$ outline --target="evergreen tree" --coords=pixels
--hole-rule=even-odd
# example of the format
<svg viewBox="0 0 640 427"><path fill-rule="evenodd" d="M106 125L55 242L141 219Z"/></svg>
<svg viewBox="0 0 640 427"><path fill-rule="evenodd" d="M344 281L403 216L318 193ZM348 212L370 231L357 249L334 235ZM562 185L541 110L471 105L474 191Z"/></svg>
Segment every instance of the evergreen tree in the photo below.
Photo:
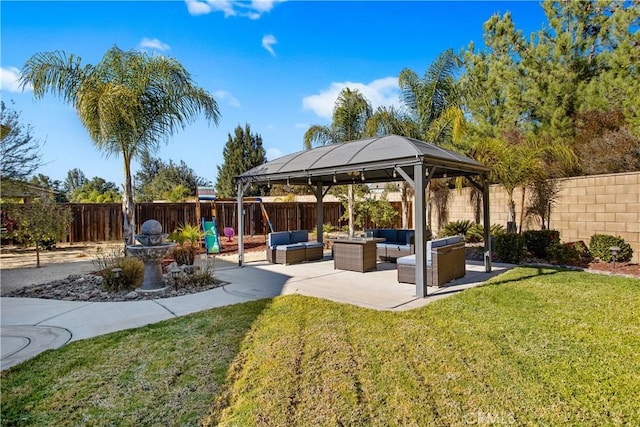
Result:
<svg viewBox="0 0 640 427"><path fill-rule="evenodd" d="M72 192L76 189L84 185L87 179L83 171L77 168L67 171L67 177L63 184L63 190L68 198L71 197Z"/></svg>
<svg viewBox="0 0 640 427"><path fill-rule="evenodd" d="M43 174L38 174L33 176L32 176L29 182L32 184L42 188L51 189L54 193L54 201L58 203L64 203L69 201L65 193L61 188L61 182L58 180L53 180L49 177Z"/></svg>
<svg viewBox="0 0 640 427"><path fill-rule="evenodd" d="M234 136L229 134L223 152L224 164L217 166L218 172L216 188L219 197L237 197L237 187L234 178L250 169L266 162L266 153L263 147L262 138L259 134L252 134L249 124L245 124L244 130L241 126L237 126L234 132ZM244 193L245 196L260 196L268 194L268 189L266 185L251 184Z"/></svg>

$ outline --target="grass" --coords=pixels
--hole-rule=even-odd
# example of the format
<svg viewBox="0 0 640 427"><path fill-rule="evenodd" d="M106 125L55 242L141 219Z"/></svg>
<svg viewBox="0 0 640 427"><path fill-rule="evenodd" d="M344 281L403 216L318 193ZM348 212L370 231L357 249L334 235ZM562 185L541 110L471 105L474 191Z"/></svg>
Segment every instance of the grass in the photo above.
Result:
<svg viewBox="0 0 640 427"><path fill-rule="evenodd" d="M491 281L491 285L473 289L411 312L379 312L296 295L225 307L141 328L69 344L61 349L45 353L2 374L2 425L278 425L457 425L480 424L555 425L640 425L639 391L640 387L640 288L639 280L549 269L518 268Z"/></svg>

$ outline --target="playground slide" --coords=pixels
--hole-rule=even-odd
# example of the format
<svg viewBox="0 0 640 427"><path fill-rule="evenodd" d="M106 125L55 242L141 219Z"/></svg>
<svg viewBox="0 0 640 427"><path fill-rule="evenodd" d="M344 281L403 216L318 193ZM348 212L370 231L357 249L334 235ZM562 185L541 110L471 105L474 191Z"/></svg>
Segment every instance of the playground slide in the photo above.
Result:
<svg viewBox="0 0 640 427"><path fill-rule="evenodd" d="M218 231L216 225L215 218L212 218L212 221L206 221L202 217L202 226L205 233L205 245L207 254L215 254L220 253L220 247Z"/></svg>

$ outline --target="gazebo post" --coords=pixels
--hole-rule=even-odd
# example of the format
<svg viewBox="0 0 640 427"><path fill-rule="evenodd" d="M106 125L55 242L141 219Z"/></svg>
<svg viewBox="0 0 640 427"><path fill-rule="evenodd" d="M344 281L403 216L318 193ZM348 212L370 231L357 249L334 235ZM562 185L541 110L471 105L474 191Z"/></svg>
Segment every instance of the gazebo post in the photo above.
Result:
<svg viewBox="0 0 640 427"><path fill-rule="evenodd" d="M317 242L323 243L323 225L324 221L323 212L323 186L321 181L317 181L316 196L317 201L316 205L317 215Z"/></svg>
<svg viewBox="0 0 640 427"><path fill-rule="evenodd" d="M480 177L482 185L483 211L484 235L485 248L484 253L484 260L485 272L492 272L492 267L491 263L492 253L491 248L492 244L491 240L490 219L489 186L487 175L483 174Z"/></svg>
<svg viewBox="0 0 640 427"><path fill-rule="evenodd" d="M427 296L427 279L426 275L427 269L427 259L425 251L426 247L426 218L425 211L426 207L425 198L425 175L426 169L424 163L420 162L414 166L414 208L415 212L414 216L415 230L415 258L416 262L415 269L415 275L416 297L423 298Z"/></svg>
<svg viewBox="0 0 640 427"><path fill-rule="evenodd" d="M243 194L244 190L242 181L238 180L237 185L237 211L238 243L238 261L239 267L243 267L244 255L244 244L243 240L244 234L244 226L243 203Z"/></svg>

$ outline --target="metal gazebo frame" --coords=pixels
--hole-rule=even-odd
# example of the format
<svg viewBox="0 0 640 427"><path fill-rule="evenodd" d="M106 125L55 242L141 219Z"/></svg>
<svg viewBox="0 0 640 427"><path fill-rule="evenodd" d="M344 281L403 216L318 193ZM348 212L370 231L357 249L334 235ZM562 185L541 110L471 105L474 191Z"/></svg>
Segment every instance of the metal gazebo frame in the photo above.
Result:
<svg viewBox="0 0 640 427"><path fill-rule="evenodd" d="M483 192L483 214L485 250L484 255L485 272L491 272L491 249L488 175L491 169L471 158L420 140L396 135L387 135L344 143L328 145L287 155L258 166L237 176L239 266L243 267L244 259L243 232L244 222L242 203L244 192L251 183L275 183L291 185L308 185L314 187L317 201L317 230L323 230L323 198L333 185L397 181L399 176L414 188L415 247L416 265L415 271L416 297L427 297L426 232L426 205L425 188L432 178L465 177L473 185ZM323 233L317 233L317 242L323 242Z"/></svg>

